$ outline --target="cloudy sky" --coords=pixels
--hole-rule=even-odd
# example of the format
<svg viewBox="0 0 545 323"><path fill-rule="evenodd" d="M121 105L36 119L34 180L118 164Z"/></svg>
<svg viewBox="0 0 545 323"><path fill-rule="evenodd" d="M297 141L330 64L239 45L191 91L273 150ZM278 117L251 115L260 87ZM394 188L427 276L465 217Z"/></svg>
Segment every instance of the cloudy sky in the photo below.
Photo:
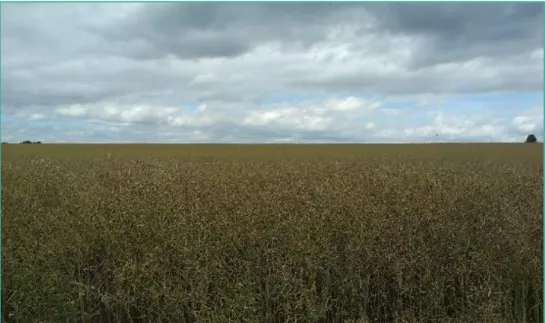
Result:
<svg viewBox="0 0 545 323"><path fill-rule="evenodd" d="M528 133L535 133L541 141L543 132L543 5L539 3L285 3L195 3L3 3L1 9L1 134L3 141L41 140L47 142L348 142L523 141Z"/></svg>

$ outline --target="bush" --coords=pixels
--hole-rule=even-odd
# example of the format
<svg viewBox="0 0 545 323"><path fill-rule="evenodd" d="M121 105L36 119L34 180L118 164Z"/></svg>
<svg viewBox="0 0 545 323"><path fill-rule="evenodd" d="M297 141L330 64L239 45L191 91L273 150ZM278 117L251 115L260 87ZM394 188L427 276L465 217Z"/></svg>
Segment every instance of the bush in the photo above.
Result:
<svg viewBox="0 0 545 323"><path fill-rule="evenodd" d="M529 134L525 142L528 143L536 143L537 141L537 139L534 134L530 134L530 136Z"/></svg>

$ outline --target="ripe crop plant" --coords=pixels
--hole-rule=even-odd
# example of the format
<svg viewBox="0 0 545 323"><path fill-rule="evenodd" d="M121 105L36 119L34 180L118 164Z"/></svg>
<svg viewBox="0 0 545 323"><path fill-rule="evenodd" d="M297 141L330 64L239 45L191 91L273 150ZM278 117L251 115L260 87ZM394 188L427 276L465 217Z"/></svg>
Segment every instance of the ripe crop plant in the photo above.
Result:
<svg viewBox="0 0 545 323"><path fill-rule="evenodd" d="M4 322L446 322L542 322L543 144L304 145L41 145L5 145L2 156L2 313Z"/></svg>

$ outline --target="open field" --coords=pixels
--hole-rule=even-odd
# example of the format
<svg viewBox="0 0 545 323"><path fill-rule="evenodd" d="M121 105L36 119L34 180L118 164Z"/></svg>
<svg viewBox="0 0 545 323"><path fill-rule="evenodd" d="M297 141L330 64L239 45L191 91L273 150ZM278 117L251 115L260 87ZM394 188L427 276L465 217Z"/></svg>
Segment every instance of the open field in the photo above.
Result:
<svg viewBox="0 0 545 323"><path fill-rule="evenodd" d="M2 315L5 322L488 322L543 322L542 250L543 242L543 146L539 144L341 145L21 145L2 145Z"/></svg>

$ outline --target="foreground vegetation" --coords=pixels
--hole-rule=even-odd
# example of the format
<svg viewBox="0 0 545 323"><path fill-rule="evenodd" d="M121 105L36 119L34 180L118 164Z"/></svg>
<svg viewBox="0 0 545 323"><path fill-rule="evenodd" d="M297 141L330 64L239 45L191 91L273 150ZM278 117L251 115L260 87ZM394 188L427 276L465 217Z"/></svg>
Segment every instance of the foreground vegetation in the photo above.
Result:
<svg viewBox="0 0 545 323"><path fill-rule="evenodd" d="M10 145L2 148L2 317L8 322L542 322L543 162L542 145L298 146L114 146Z"/></svg>

